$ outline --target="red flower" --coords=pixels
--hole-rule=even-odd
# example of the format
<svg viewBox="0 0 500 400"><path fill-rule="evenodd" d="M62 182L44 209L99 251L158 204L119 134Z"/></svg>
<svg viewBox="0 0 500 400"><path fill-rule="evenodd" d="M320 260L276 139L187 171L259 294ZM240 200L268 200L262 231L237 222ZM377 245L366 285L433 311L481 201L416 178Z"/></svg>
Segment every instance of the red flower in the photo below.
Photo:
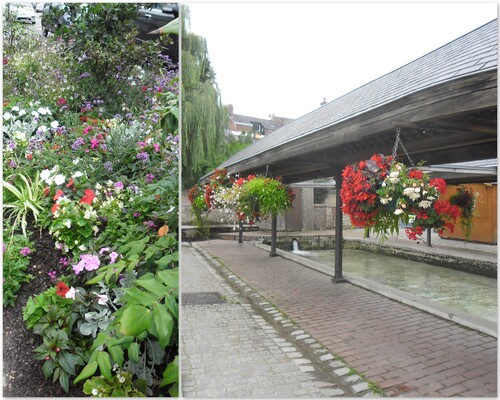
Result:
<svg viewBox="0 0 500 400"><path fill-rule="evenodd" d="M85 203L91 205L94 198L95 198L95 194L93 190L89 189L87 189L84 191L85 195L81 198L80 203Z"/></svg>
<svg viewBox="0 0 500 400"><path fill-rule="evenodd" d="M63 282L59 282L56 287L56 294L61 297L65 297L66 293L71 289Z"/></svg>
<svg viewBox="0 0 500 400"><path fill-rule="evenodd" d="M44 196L47 197L48 197L48 196L50 192L50 187L46 187L43 192Z"/></svg>
<svg viewBox="0 0 500 400"><path fill-rule="evenodd" d="M58 190L53 198L54 202L55 201L65 193L61 190Z"/></svg>
<svg viewBox="0 0 500 400"><path fill-rule="evenodd" d="M412 179L417 179L421 180L423 177L423 171L421 170L415 169L410 171L408 177Z"/></svg>
<svg viewBox="0 0 500 400"><path fill-rule="evenodd" d="M60 97L57 101L57 105L59 106L63 106L63 105L67 104L67 102L64 98Z"/></svg>
<svg viewBox="0 0 500 400"><path fill-rule="evenodd" d="M70 180L68 183L67 185L66 183L66 187L69 188L74 184L74 179L72 176Z"/></svg>
<svg viewBox="0 0 500 400"><path fill-rule="evenodd" d="M240 178L234 183L237 185L242 185L245 181L245 179L244 178Z"/></svg>
<svg viewBox="0 0 500 400"><path fill-rule="evenodd" d="M54 204L51 210L54 215L56 211L57 212L60 208L60 205L56 203L57 204Z"/></svg>
<svg viewBox="0 0 500 400"><path fill-rule="evenodd" d="M431 179L429 183L431 186L435 187L438 192L443 193L446 191L446 183L443 179L439 178L434 178L436 179Z"/></svg>

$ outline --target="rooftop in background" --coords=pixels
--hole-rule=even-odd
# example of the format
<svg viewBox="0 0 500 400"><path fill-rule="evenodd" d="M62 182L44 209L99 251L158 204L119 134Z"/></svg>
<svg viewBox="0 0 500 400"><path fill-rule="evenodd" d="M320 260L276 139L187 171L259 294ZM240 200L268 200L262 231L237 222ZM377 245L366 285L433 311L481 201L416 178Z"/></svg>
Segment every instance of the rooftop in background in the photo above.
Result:
<svg viewBox="0 0 500 400"><path fill-rule="evenodd" d="M402 138L411 154L435 164L441 161L447 162L496 157L496 81L497 59L497 20L495 19L465 35L347 94L288 124L225 161L219 168L227 167L230 172L257 172L269 165L275 174L289 177L289 181L300 181L312 178L331 175L331 169L360 159L367 158L374 152L387 152L394 141L395 126L405 127Z"/></svg>
<svg viewBox="0 0 500 400"><path fill-rule="evenodd" d="M238 135L242 133L251 131L256 133L256 139L260 139L265 136L293 121L293 119L275 116L274 114L270 115L269 119L265 119L239 114L235 114L233 105L227 105L226 107L228 111L230 120L229 123L229 129L234 135Z"/></svg>

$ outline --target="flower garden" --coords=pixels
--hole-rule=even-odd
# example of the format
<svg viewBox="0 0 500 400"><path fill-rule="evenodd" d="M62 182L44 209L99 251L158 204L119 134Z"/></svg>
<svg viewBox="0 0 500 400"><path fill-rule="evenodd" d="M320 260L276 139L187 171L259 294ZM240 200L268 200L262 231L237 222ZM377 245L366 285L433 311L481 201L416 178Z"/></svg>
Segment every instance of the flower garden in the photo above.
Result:
<svg viewBox="0 0 500 400"><path fill-rule="evenodd" d="M178 373L178 133L177 128L179 83L177 66L171 64L156 43L139 44L130 39L133 32L118 30L118 34L106 37L106 43L71 30L47 39L18 26L6 24L4 29L3 82L3 254L4 354L10 338L22 338L26 344L23 349L16 349L16 355L30 352L31 362L46 378L35 392L35 379L15 380L7 395L63 395L103 397L176 396ZM97 4L100 13L112 16L132 15L126 4ZM109 20L126 27L131 17ZM8 375L12 360L6 359L3 372ZM100 29L87 23L88 32ZM25 324L21 328L13 322L20 320Z"/></svg>

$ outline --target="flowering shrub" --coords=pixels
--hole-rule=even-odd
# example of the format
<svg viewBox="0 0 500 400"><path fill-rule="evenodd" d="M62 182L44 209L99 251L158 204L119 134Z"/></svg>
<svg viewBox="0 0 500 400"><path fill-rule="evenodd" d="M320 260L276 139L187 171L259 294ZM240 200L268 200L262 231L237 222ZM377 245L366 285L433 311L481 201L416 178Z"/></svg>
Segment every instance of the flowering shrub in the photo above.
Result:
<svg viewBox="0 0 500 400"><path fill-rule="evenodd" d="M412 227L405 229L408 238L415 240L423 233L426 228L433 228L440 232L446 229L453 231L456 218L461 214L460 209L444 200L439 200L439 196L446 190L446 184L444 180L439 178L432 179L419 168L409 169L403 164L393 161L391 157L376 154L369 159L346 167L343 172L343 182L341 190L342 208L344 213L349 215L354 226L373 230L378 234L399 233L399 223L408 225L413 218Z"/></svg>

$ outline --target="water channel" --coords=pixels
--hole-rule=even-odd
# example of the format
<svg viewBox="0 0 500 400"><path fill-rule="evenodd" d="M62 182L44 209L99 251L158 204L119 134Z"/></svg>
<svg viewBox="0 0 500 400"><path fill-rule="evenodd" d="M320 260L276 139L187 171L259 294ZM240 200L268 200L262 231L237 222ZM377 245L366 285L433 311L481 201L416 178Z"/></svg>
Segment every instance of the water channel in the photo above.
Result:
<svg viewBox="0 0 500 400"><path fill-rule="evenodd" d="M453 308L497 322L498 318L497 293L497 279L428 264L355 249L343 249L343 272L347 275L357 276L422 297ZM295 249L294 253L326 265L334 265L334 250L325 250L303 251Z"/></svg>

